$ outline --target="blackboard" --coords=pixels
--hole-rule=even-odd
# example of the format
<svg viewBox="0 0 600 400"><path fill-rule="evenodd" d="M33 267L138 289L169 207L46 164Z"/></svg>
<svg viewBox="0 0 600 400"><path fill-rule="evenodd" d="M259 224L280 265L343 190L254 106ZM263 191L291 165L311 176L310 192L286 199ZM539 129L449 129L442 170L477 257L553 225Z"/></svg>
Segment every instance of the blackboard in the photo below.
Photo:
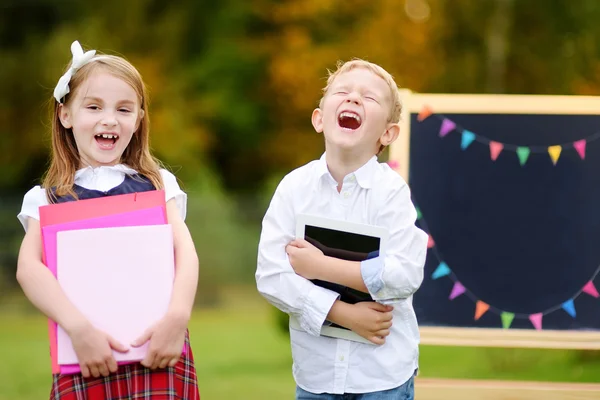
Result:
<svg viewBox="0 0 600 400"><path fill-rule="evenodd" d="M411 95L412 105L405 104L404 134L409 133L404 157L399 157L400 151L397 147L390 154L391 162L403 159L414 202L420 212L418 224L431 235L432 243L428 253L423 284L412 300L420 327L453 328L456 334L464 336L463 328L492 331L494 335L524 332L530 338L552 332L552 342L563 341L555 347L569 347L573 333L588 332L583 347L600 346L600 298L596 297L600 284L600 142L600 105L598 98L515 96L463 95L454 103L449 95L442 101L437 101L441 96ZM490 143L504 143L503 149L493 157ZM529 157L519 159L516 146L529 149ZM562 144L560 154L549 155L548 147ZM572 144L586 138L585 150Z"/></svg>

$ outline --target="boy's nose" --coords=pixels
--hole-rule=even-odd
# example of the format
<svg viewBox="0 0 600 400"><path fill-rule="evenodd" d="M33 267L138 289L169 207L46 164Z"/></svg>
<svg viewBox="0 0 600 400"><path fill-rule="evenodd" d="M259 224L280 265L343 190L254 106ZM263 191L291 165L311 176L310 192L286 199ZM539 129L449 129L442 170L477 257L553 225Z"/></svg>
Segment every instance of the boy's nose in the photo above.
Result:
<svg viewBox="0 0 600 400"><path fill-rule="evenodd" d="M357 105L361 104L360 103L360 98L357 94L353 93L350 93L347 98L346 101L346 102L353 103Z"/></svg>

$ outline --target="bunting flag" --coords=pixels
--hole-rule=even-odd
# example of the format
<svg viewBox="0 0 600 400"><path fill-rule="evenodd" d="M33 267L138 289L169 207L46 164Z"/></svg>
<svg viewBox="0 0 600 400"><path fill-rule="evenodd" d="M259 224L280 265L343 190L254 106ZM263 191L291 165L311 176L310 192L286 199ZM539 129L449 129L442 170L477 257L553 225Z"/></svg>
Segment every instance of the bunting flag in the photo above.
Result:
<svg viewBox="0 0 600 400"><path fill-rule="evenodd" d="M434 247L435 243L432 236L430 235L429 234L427 248L431 248Z"/></svg>
<svg viewBox="0 0 600 400"><path fill-rule="evenodd" d="M556 145L548 147L548 152L551 158L554 165L556 165L557 162L560 156L562 149L563 148L559 145Z"/></svg>
<svg viewBox="0 0 600 400"><path fill-rule="evenodd" d="M587 283L582 290L582 292L586 293L592 296L592 297L599 298L600 296L599 292L598 291L595 287L593 282L591 281Z"/></svg>
<svg viewBox="0 0 600 400"><path fill-rule="evenodd" d="M433 114L433 111L429 106L425 105L421 110L417 118L418 121L421 122L426 119Z"/></svg>
<svg viewBox="0 0 600 400"><path fill-rule="evenodd" d="M390 166L390 168L394 170L398 169L399 165L399 162L394 160L391 160L386 163Z"/></svg>
<svg viewBox="0 0 600 400"><path fill-rule="evenodd" d="M445 136L450 132L455 129L456 125L455 123L447 119L444 119L440 128L439 134L440 138Z"/></svg>
<svg viewBox="0 0 600 400"><path fill-rule="evenodd" d="M423 217L422 216L420 209L417 207L416 206L417 220L419 220Z"/></svg>
<svg viewBox="0 0 600 400"><path fill-rule="evenodd" d="M528 158L530 153L530 149L527 147L518 147L516 151L519 159L520 165L523 166L526 162Z"/></svg>
<svg viewBox="0 0 600 400"><path fill-rule="evenodd" d="M571 317L576 318L576 312L574 302L572 299L570 299L568 300L562 304L562 307Z"/></svg>
<svg viewBox="0 0 600 400"><path fill-rule="evenodd" d="M461 147L464 151L475 139L475 134L469 131L465 130L462 133L461 143Z"/></svg>
<svg viewBox="0 0 600 400"><path fill-rule="evenodd" d="M490 149L491 158L494 162L497 159L504 146L503 144L498 142L490 141L489 145Z"/></svg>
<svg viewBox="0 0 600 400"><path fill-rule="evenodd" d="M464 293L465 293L466 289L460 282L455 282L454 286L449 297L449 300L452 300L461 295Z"/></svg>
<svg viewBox="0 0 600 400"><path fill-rule="evenodd" d="M574 148L575 148L582 160L585 159L586 147L586 141L585 139L583 140L579 140L573 143Z"/></svg>
<svg viewBox="0 0 600 400"><path fill-rule="evenodd" d="M573 318L577 316L575 304L575 300L583 293L591 296L600 299L600 295L594 283L594 279L600 275L600 265L596 270L590 280L584 285L582 289L567 300L563 300L555 306L547 309L541 312L527 314L517 313L499 309L482 300L461 283L459 279L446 262L440 257L436 242L430 233L427 247L432 250L438 259L439 263L435 270L431 275L431 280L437 280L443 277L447 277L453 281L453 285L448 297L450 301L464 295L471 299L475 304L475 309L474 320L478 320L485 314L490 311L499 316L503 329L510 329L514 319L528 319L536 330L542 330L543 320L544 316L562 309ZM426 232L430 232L420 209L416 207L419 222L421 226Z"/></svg>
<svg viewBox="0 0 600 400"><path fill-rule="evenodd" d="M509 329L514 319L515 315L514 313L506 312L502 312L501 315L501 317L503 329Z"/></svg>
<svg viewBox="0 0 600 400"><path fill-rule="evenodd" d="M461 149L466 150L474 142L479 142L489 146L492 161L496 161L499 155L503 151L512 151L516 153L521 166L525 165L530 155L535 153L537 154L546 153L554 165L556 165L564 150L570 149L574 149L581 160L585 160L587 143L600 139L600 131L594 133L586 138L567 143L549 145L545 146L536 145L532 146L517 145L495 141L466 129L459 126L453 121L442 115L435 114L432 108L424 104L416 119L421 122L434 115L441 120L439 132L439 136L443 138L453 131L455 131L461 134Z"/></svg>
<svg viewBox="0 0 600 400"><path fill-rule="evenodd" d="M432 275L432 279L437 279L444 276L449 275L451 271L445 262L441 262Z"/></svg>
<svg viewBox="0 0 600 400"><path fill-rule="evenodd" d="M486 303L480 300L476 302L476 308L474 320L478 320L489 310L490 306Z"/></svg>
<svg viewBox="0 0 600 400"><path fill-rule="evenodd" d="M542 322L543 314L541 313L537 313L536 314L532 314L529 318L532 324L535 328L537 330L541 330L542 328Z"/></svg>

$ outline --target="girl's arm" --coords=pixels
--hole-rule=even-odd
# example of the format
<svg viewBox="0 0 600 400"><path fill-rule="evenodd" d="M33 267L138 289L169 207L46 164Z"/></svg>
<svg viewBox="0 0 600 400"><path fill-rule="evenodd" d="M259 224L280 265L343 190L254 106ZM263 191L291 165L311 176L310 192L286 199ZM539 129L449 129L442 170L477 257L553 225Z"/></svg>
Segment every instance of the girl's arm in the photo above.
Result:
<svg viewBox="0 0 600 400"><path fill-rule="evenodd" d="M67 298L54 276L42 262L42 244L39 221L29 217L26 233L19 252L17 267L17 279L28 299L43 313L62 327L70 337L80 364L82 375L86 377L92 376L97 377L101 375L108 376L110 372L116 372L117 364L112 353L112 349L126 353L127 348L106 334L95 329L91 324Z"/></svg>
<svg viewBox="0 0 600 400"><path fill-rule="evenodd" d="M175 277L172 296L168 311L169 314L184 321L186 325L191 316L197 288L198 278L199 262L192 237L185 223L181 217L174 198L167 203L167 210L168 222L172 225L175 257Z"/></svg>
<svg viewBox="0 0 600 400"><path fill-rule="evenodd" d="M172 295L169 307L165 316L131 344L137 348L150 340L147 354L141 364L148 368L155 369L175 366L181 356L185 338L185 334L192 311L197 287L199 262L191 235L178 210L175 198L167 201L167 212L168 222L172 225L173 233L175 264L175 276Z"/></svg>

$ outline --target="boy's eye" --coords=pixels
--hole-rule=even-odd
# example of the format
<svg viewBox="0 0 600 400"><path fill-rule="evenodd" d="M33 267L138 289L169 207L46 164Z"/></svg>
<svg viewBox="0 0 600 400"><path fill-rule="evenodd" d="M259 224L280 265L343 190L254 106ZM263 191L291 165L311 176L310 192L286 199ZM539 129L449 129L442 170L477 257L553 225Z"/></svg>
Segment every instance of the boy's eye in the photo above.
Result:
<svg viewBox="0 0 600 400"><path fill-rule="evenodd" d="M344 91L339 91L334 93L337 95L345 95L348 93Z"/></svg>

